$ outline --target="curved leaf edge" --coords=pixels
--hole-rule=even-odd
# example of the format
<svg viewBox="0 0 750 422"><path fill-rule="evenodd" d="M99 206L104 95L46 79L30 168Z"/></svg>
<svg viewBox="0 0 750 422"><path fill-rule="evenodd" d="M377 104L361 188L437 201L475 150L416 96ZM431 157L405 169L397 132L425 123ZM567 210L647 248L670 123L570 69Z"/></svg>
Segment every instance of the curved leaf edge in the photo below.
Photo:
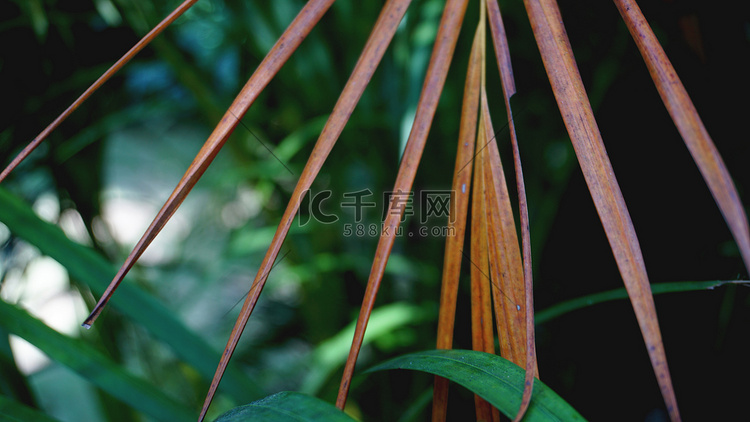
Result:
<svg viewBox="0 0 750 422"><path fill-rule="evenodd" d="M325 401L302 393L283 391L245 405L237 407L226 412L217 418L215 422L268 421L269 422L287 421L304 422L354 422L354 419L333 405Z"/></svg>
<svg viewBox="0 0 750 422"><path fill-rule="evenodd" d="M514 417L521 403L525 376L524 370L515 364L499 356L477 351L452 349L454 350L431 350L413 353L397 357L368 369L365 374L383 370L402 369L414 370L441 376L459 384L485 399L508 417ZM586 421L579 413L555 392L536 378L532 398L524 421Z"/></svg>

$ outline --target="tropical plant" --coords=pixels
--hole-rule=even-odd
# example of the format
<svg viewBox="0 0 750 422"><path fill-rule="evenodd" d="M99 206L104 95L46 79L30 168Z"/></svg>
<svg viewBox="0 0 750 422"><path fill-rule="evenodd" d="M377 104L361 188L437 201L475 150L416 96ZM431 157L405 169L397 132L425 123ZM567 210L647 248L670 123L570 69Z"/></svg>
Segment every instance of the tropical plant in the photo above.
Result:
<svg viewBox="0 0 750 422"><path fill-rule="evenodd" d="M502 16L497 1L424 0L351 3L328 0L257 2L187 0L172 12L151 3L99 0L75 10L48 0L6 4L1 71L8 110L3 115L0 154L7 158L21 151L0 176L0 239L4 240L0 321L3 337L2 412L23 420L74 420L191 419L202 400L201 420L234 408L220 420L244 420L259 411L274 421L286 410L317 421L350 418L312 395L333 402L352 416L371 420L462 419L498 420L498 409L511 418L579 420L579 414L535 378L539 377L591 419L681 418L679 408L690 417L732 416L738 407L706 405L706 401L741 397L741 392L713 391L710 385L728 382L725 367L745 372L741 331L750 303L735 281L665 283L673 280L739 279L750 263L750 233L738 190L747 185L742 171L748 147L731 141L746 104L731 108L713 92L742 99L750 86L740 69L748 69L747 13L718 18L707 9L648 4L646 13L667 49L666 55L635 2L560 4L547 0L503 3ZM378 368L412 368L436 375L433 393L430 379L400 373L355 375L355 363L372 364L396 356ZM43 372L20 337L48 355ZM478 394L473 401L463 390L447 394L450 379ZM629 297L636 319L624 305L590 306ZM503 356L456 350L404 353L436 347L440 349L469 348ZM204 140L204 145L179 183L175 179ZM695 371L720 356L726 358L712 370ZM82 398L86 404L73 411L65 402ZM648 369L647 356L656 375L632 375ZM715 293L687 293L727 285ZM651 293L682 292L658 300ZM707 132L687 91L708 124ZM637 340L636 320L647 348ZM238 320L228 333L229 314ZM674 141L681 137L691 156ZM344 367L340 384L332 376ZM630 407L612 416L612 407ZM109 67L131 44L136 46ZM223 354L216 351L230 337Z"/></svg>

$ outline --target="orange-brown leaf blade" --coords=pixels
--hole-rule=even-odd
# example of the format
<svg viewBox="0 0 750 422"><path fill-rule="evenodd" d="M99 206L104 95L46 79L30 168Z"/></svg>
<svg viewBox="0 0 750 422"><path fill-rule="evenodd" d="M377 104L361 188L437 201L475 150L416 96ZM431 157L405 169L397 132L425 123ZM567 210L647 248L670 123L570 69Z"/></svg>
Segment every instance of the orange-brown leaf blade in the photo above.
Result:
<svg viewBox="0 0 750 422"><path fill-rule="evenodd" d="M138 259L171 217L206 170L236 127L242 117L265 87L280 69L330 6L334 0L310 0L282 35L240 92L224 116L209 137L174 190L142 237L136 245L84 323L85 328L91 326L123 279Z"/></svg>
<svg viewBox="0 0 750 422"><path fill-rule="evenodd" d="M582 83L564 27L558 6L554 0L525 0L524 2L541 55L557 102L587 183L633 306L661 391L671 418L675 421L680 419L650 287L638 240L621 192L616 180Z"/></svg>
<svg viewBox="0 0 750 422"><path fill-rule="evenodd" d="M507 100L514 95L516 91L508 44L504 26L499 6L496 0L486 0L487 12L493 41L494 51L495 51L504 93Z"/></svg>
<svg viewBox="0 0 750 422"><path fill-rule="evenodd" d="M64 111L25 147L0 174L0 183L24 160L47 138L51 132L58 127L61 123L100 87L135 56L139 52L175 20L191 7L198 0L186 0L172 12L141 39L106 71L88 88Z"/></svg>
<svg viewBox="0 0 750 422"><path fill-rule="evenodd" d="M394 192L378 243L360 313L357 322L351 348L345 366L340 386L336 406L342 409L345 405L355 364L362 342L365 330L395 237L405 207L404 196L410 191L444 84L453 54L467 4L467 0L449 0L445 6L419 102L413 126L407 142L393 191Z"/></svg>
<svg viewBox="0 0 750 422"><path fill-rule="evenodd" d="M735 186L723 161L675 70L635 1L631 0L616 0L615 2L642 55L661 97L720 209L739 247L746 269L750 270L750 230L747 217Z"/></svg>
<svg viewBox="0 0 750 422"><path fill-rule="evenodd" d="M526 373L521 405L515 419L519 422L530 405L533 389L533 378L538 375L536 356L534 313L533 298L533 284L531 258L530 231L527 200L519 149L510 101L515 92L515 85L507 40L500 10L496 0L487 0L488 13L498 67L501 77L509 127L509 131L513 150L515 176L519 201L522 247L524 286L526 342L525 351Z"/></svg>
<svg viewBox="0 0 750 422"><path fill-rule="evenodd" d="M471 239L471 301L472 323L472 349L493 354L495 353L492 314L492 292L490 288L487 227L485 206L486 202L486 195L484 185L484 179L483 159L476 160L473 185ZM499 421L499 412L486 401L475 394L475 404L477 421Z"/></svg>
<svg viewBox="0 0 750 422"><path fill-rule="evenodd" d="M522 240L523 274L525 319L524 323L526 332L525 338L526 342L525 347L525 374L524 389L521 406L514 420L518 422L522 419L531 402L534 377L538 377L538 371L536 355L535 330L533 291L529 218L527 200L518 144L509 100L506 95L506 104L510 125L510 129L514 160L514 165L517 188L519 198L520 220Z"/></svg>
<svg viewBox="0 0 750 422"><path fill-rule="evenodd" d="M465 85L458 139L458 146L454 171L450 209L442 278L442 282L438 323L437 349L452 349L457 295L461 266L471 184L471 180L478 111L481 56L481 38L485 32L477 28L470 56ZM436 375L433 393L433 405L432 418L433 422L441 422L446 420L447 412L448 380Z"/></svg>
<svg viewBox="0 0 750 422"><path fill-rule="evenodd" d="M479 139L485 146L482 152L484 163L484 180L487 197L486 208L488 227L491 276L494 289L493 295L502 356L520 366L525 368L525 346L526 342L524 286L523 267L514 218L504 172L497 145L487 103L486 91L482 89L480 107L481 107L480 126L484 137Z"/></svg>
<svg viewBox="0 0 750 422"><path fill-rule="evenodd" d="M383 56L411 0L389 0L383 8L354 69L318 139L292 195L267 252L262 262L228 340L210 387L200 416L202 420L208 409L225 370L258 299L283 242L287 234L305 193L310 187L336 142Z"/></svg>
<svg viewBox="0 0 750 422"><path fill-rule="evenodd" d="M456 295L462 259L462 253L471 185L474 148L478 113L479 97L480 68L479 37L484 34L477 30L472 50L465 86L459 131L457 155L455 163L452 190L448 236L446 236L446 245L442 278L443 282L441 296L441 310L438 322L438 330L437 349L450 349L452 345Z"/></svg>

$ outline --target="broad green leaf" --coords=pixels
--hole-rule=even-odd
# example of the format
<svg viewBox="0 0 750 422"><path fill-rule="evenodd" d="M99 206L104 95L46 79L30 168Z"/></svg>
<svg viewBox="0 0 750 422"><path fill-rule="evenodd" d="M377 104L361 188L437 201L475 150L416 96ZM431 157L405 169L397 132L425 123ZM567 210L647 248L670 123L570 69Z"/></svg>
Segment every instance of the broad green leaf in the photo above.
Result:
<svg viewBox="0 0 750 422"><path fill-rule="evenodd" d="M215 422L238 422L245 421L262 422L266 421L281 422L285 421L296 422L351 422L355 420L331 404L316 398L295 392L281 392L257 401L231 410L219 417Z"/></svg>
<svg viewBox="0 0 750 422"><path fill-rule="evenodd" d="M511 418L515 416L520 404L524 387L525 374L524 370L511 362L499 356L476 351L462 350L432 350L409 354L395 358L370 369L366 372L395 369L410 369L434 374L451 380L469 389L489 402L507 416ZM524 421L581 421L586 420L551 389L535 378L532 399Z"/></svg>
<svg viewBox="0 0 750 422"><path fill-rule="evenodd" d="M48 416L38 410L33 409L6 397L0 394L0 419L9 422L57 422L57 419Z"/></svg>
<svg viewBox="0 0 750 422"><path fill-rule="evenodd" d="M30 243L65 267L72 277L86 284L97 294L101 294L115 272L112 266L92 250L68 239L59 227L42 220L22 201L0 187L0 221L9 227L12 233ZM124 283L118 296L113 299L112 306L133 321L140 324L155 336L170 346L177 356L198 370L203 377L210 379L214 371L214 364L219 358L219 353L214 350L203 340L190 331L167 310L153 298L133 284ZM228 371L223 384L224 390L238 400L247 401L262 395L257 388L238 370Z"/></svg>
<svg viewBox="0 0 750 422"><path fill-rule="evenodd" d="M70 338L57 332L16 306L0 301L0 322L7 331L20 337L37 347L52 359L74 371L113 396L140 411L162 421L170 421L192 420L194 416L191 411L150 384L125 372L119 365L85 343L79 340Z"/></svg>

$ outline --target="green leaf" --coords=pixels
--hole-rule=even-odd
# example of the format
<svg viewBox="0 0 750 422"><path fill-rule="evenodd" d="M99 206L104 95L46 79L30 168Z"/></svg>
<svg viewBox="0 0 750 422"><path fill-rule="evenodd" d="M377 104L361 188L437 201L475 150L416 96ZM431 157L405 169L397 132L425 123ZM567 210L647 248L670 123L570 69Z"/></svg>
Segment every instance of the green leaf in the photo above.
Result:
<svg viewBox="0 0 750 422"><path fill-rule="evenodd" d="M44 414L39 411L26 406L2 395L0 395L0 419L9 422L57 422L57 420Z"/></svg>
<svg viewBox="0 0 750 422"><path fill-rule="evenodd" d="M507 416L514 417L521 403L525 374L524 370L511 362L499 356L476 351L464 350L432 350L409 354L395 358L372 368L368 372L392 369L410 369L438 375L460 384L485 399ZM535 379L531 403L524 419L525 422L540 421L584 421L585 419L553 391L541 382Z"/></svg>
<svg viewBox="0 0 750 422"><path fill-rule="evenodd" d="M584 308L593 305L605 302L629 298L625 287L613 290L591 294L559 303L535 314L535 324L543 324L566 313ZM747 285L750 281L746 280L732 280L720 281L694 281L663 283L655 283L651 285L653 295L668 293L709 290L728 284L743 284Z"/></svg>
<svg viewBox="0 0 750 422"><path fill-rule="evenodd" d="M0 323L9 332L22 338L39 348L52 359L69 368L110 394L142 412L162 421L170 421L193 420L195 415L175 400L167 396L152 385L125 372L121 367L87 344L79 340L70 338L57 332L16 306L0 301Z"/></svg>
<svg viewBox="0 0 750 422"><path fill-rule="evenodd" d="M281 392L257 401L231 410L219 417L215 422L235 422L246 421L261 422L265 421L322 422L354 422L355 420L331 404L316 398L295 392Z"/></svg>
<svg viewBox="0 0 750 422"><path fill-rule="evenodd" d="M72 277L86 284L97 294L101 294L115 274L115 269L103 258L94 251L67 238L60 228L40 219L30 207L4 189L0 187L0 222L5 223L12 233L37 247L42 253L51 257L65 267ZM156 337L170 345L175 354L192 366L206 379L211 379L215 368L214 364L219 360L219 353L211 348L204 340L197 336L186 327L152 296L143 291L135 284L124 282L110 303L115 308L133 321L140 324ZM223 391L230 393L235 399L245 402L262 395L257 387L244 377L242 371L236 369L227 371L222 384Z"/></svg>

